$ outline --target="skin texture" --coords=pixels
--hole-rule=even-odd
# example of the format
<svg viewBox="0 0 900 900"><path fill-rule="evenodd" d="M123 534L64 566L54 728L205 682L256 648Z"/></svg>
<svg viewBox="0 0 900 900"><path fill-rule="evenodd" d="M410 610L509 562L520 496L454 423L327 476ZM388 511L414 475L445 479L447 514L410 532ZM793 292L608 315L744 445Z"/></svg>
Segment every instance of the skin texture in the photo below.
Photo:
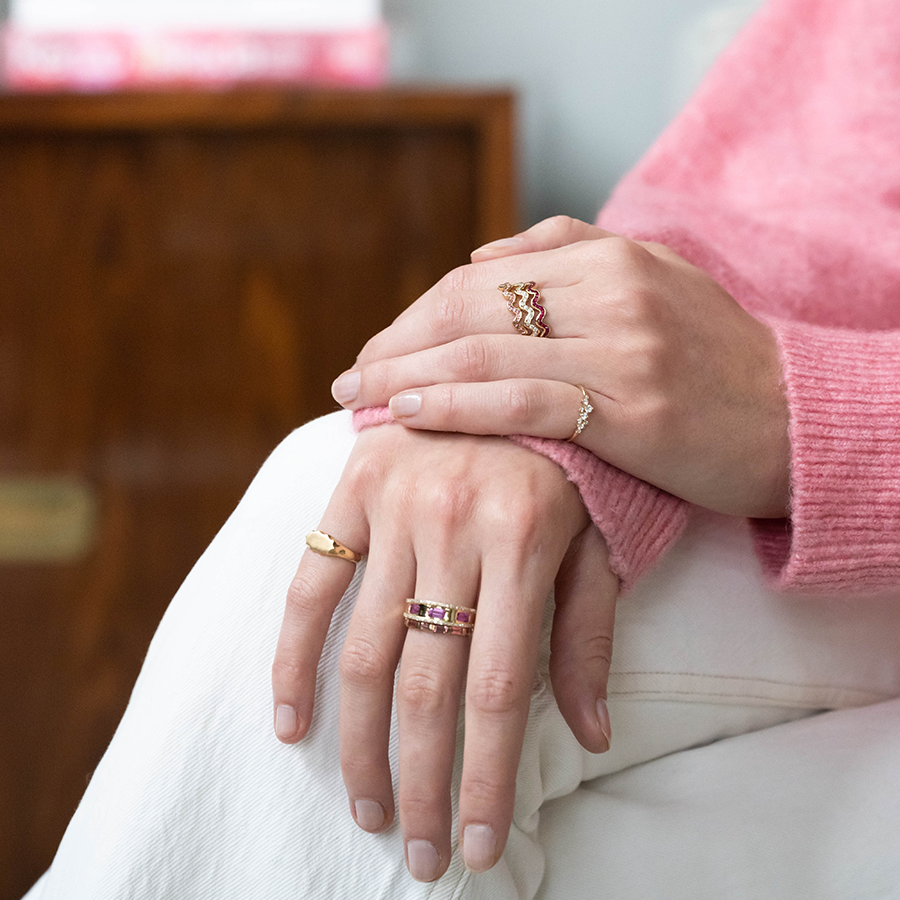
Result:
<svg viewBox="0 0 900 900"><path fill-rule="evenodd" d="M561 711L581 744L595 753L609 749L609 721L605 703L618 581L608 568L605 545L564 472L546 458L499 438L417 432L390 425L362 432L319 527L367 557L366 570L341 657L341 766L353 816L364 830L376 832L388 827L396 815L387 750L395 671L402 657L397 693L399 725L399 813L411 874L421 881L435 880L450 862L450 785L460 699L465 681L465 743L459 819L463 858L476 872L492 867L503 851L512 816L516 772L523 741L546 597L556 582L556 605L551 643L551 676ZM355 572L351 563L305 551L291 585L273 667L276 735L287 744L300 741L312 720L317 666L332 614ZM406 597L478 607L478 621L472 639L406 629L402 616Z"/></svg>
<svg viewBox="0 0 900 900"><path fill-rule="evenodd" d="M348 409L389 404L397 420L410 428L478 434L517 434L567 439L573 432L584 385L595 410L577 442L606 461L681 498L716 511L751 517L782 517L788 513L790 450L787 406L777 345L771 329L741 308L713 279L662 245L631 241L576 220L559 217L542 222L524 234L475 251L472 264L451 272L364 347L354 368L334 382L334 397ZM499 283L534 280L542 292L552 339L536 339L516 334Z"/></svg>

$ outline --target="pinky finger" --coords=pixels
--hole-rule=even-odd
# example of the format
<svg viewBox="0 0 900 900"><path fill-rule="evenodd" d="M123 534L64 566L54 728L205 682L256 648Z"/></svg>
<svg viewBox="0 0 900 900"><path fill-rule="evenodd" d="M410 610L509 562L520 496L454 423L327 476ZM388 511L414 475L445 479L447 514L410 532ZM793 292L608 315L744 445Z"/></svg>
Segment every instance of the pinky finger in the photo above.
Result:
<svg viewBox="0 0 900 900"><path fill-rule="evenodd" d="M606 544L596 527L590 526L572 547L560 568L556 583L556 606L551 637L550 676L560 711L577 739L589 751L597 753L609 750L611 733L607 699L607 688L611 659L616 600L619 592L619 579L609 568Z"/></svg>
<svg viewBox="0 0 900 900"><path fill-rule="evenodd" d="M396 421L410 428L481 435L504 435L525 434L536 437L566 440L573 438L583 409L586 422L578 437L578 443L588 446L593 420L583 404L584 396L580 386L563 382L534 379L511 379L481 383L458 383L434 385L402 392L389 399L389 408ZM601 408L606 398L592 392L586 392L591 411Z"/></svg>

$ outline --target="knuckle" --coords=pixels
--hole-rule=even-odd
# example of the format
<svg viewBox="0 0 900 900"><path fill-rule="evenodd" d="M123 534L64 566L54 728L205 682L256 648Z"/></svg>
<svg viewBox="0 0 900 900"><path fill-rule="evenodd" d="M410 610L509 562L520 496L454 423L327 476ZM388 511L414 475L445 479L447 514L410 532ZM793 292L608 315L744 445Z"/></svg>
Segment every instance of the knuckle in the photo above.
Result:
<svg viewBox="0 0 900 900"><path fill-rule="evenodd" d="M534 418L536 411L535 397L530 387L519 380L513 380L505 383L503 387L501 399L505 410L506 417L513 426L517 427L530 425Z"/></svg>
<svg viewBox="0 0 900 900"><path fill-rule="evenodd" d="M611 664L612 656L613 639L611 634L607 632L601 632L596 634L591 634L584 638L582 650L582 663L592 671L608 671Z"/></svg>
<svg viewBox="0 0 900 900"><path fill-rule="evenodd" d="M342 481L352 494L362 494L369 486L379 483L382 479L383 462L381 460L382 454L374 453L356 453L348 460L342 475Z"/></svg>
<svg viewBox="0 0 900 900"><path fill-rule="evenodd" d="M529 490L531 486L530 479L524 478L518 482L519 493L514 495L498 493L483 498L480 509L480 514L483 522L493 533L500 536L496 539L509 547L518 547L524 551L530 551L546 523L546 518L549 508L541 502L537 495Z"/></svg>
<svg viewBox="0 0 900 900"><path fill-rule="evenodd" d="M425 822L433 823L443 810L444 803L435 796L424 791L422 787L414 783L405 784L401 781L401 792L399 798L403 821L411 823L416 822L420 823Z"/></svg>
<svg viewBox="0 0 900 900"><path fill-rule="evenodd" d="M319 614L321 605L318 587L303 571L296 573L289 586L286 599L286 615L302 622L315 618Z"/></svg>
<svg viewBox="0 0 900 900"><path fill-rule="evenodd" d="M472 809L498 810L506 806L511 786L503 781L490 779L483 774L473 774L465 777L461 785L461 792L466 798L467 805Z"/></svg>
<svg viewBox="0 0 900 900"><path fill-rule="evenodd" d="M295 660L285 658L279 655L273 660L271 675L273 684L285 690L302 684L305 680L306 668Z"/></svg>
<svg viewBox="0 0 900 900"><path fill-rule="evenodd" d="M650 253L638 243L625 237L617 235L606 239L604 243L604 249L611 264L627 271L641 271L645 266Z"/></svg>
<svg viewBox="0 0 900 900"><path fill-rule="evenodd" d="M463 478L450 478L432 486L428 500L428 506L431 514L439 527L446 531L456 531L471 518L476 501L476 495L472 485Z"/></svg>
<svg viewBox="0 0 900 900"><path fill-rule="evenodd" d="M559 214L546 219L542 224L545 229L555 235L559 236L564 242L578 231L578 221L569 215Z"/></svg>
<svg viewBox="0 0 900 900"><path fill-rule="evenodd" d="M464 297L473 287L472 265L457 267L449 272L440 280L436 294L436 301L432 308L431 330L432 336L443 342L465 332L465 326L468 320L468 312Z"/></svg>
<svg viewBox="0 0 900 900"><path fill-rule="evenodd" d="M416 663L411 666L407 663L406 667L401 665L399 682L397 688L397 697L398 711L407 716L418 719L434 719L442 717L448 710L451 704L450 694L443 686L437 672Z"/></svg>
<svg viewBox="0 0 900 900"><path fill-rule="evenodd" d="M365 686L384 682L392 676L393 669L384 653L371 641L363 637L355 637L346 641L341 654L339 668L341 679L352 686Z"/></svg>
<svg viewBox="0 0 900 900"><path fill-rule="evenodd" d="M467 705L476 711L484 714L505 716L514 712L522 702L522 691L510 671L504 666L493 664L480 671L468 685L466 699Z"/></svg>
<svg viewBox="0 0 900 900"><path fill-rule="evenodd" d="M491 371L489 347L488 342L481 336L467 336L454 342L452 349L452 367L457 380L472 381L478 381L489 380Z"/></svg>

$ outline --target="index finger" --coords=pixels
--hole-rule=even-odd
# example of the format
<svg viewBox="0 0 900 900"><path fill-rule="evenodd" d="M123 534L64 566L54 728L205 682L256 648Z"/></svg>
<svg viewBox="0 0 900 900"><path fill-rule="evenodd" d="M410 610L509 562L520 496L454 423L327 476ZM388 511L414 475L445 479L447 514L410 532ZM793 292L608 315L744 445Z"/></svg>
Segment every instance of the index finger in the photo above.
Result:
<svg viewBox="0 0 900 900"><path fill-rule="evenodd" d="M313 713L317 668L333 613L355 575L357 564L339 556L324 556L307 549L289 586L284 615L272 667L272 678L275 733L283 743L295 743L304 737L309 728ZM363 554L368 548L368 530L365 517L352 500L344 497L339 491L333 496L319 529L329 535L337 535L353 551Z"/></svg>

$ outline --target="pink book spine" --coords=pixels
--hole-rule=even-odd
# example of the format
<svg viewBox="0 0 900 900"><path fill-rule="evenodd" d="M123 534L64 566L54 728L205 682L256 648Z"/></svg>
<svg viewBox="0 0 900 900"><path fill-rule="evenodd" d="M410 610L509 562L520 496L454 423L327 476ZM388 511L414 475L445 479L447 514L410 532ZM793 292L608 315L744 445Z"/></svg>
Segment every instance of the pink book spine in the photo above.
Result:
<svg viewBox="0 0 900 900"><path fill-rule="evenodd" d="M387 76L387 32L383 24L368 29L340 32L249 32L237 31L128 33L124 32L61 32L35 31L8 26L2 32L2 81L8 89L27 91L56 90L103 90L176 85L218 87L247 83L338 85L372 87L383 84Z"/></svg>

